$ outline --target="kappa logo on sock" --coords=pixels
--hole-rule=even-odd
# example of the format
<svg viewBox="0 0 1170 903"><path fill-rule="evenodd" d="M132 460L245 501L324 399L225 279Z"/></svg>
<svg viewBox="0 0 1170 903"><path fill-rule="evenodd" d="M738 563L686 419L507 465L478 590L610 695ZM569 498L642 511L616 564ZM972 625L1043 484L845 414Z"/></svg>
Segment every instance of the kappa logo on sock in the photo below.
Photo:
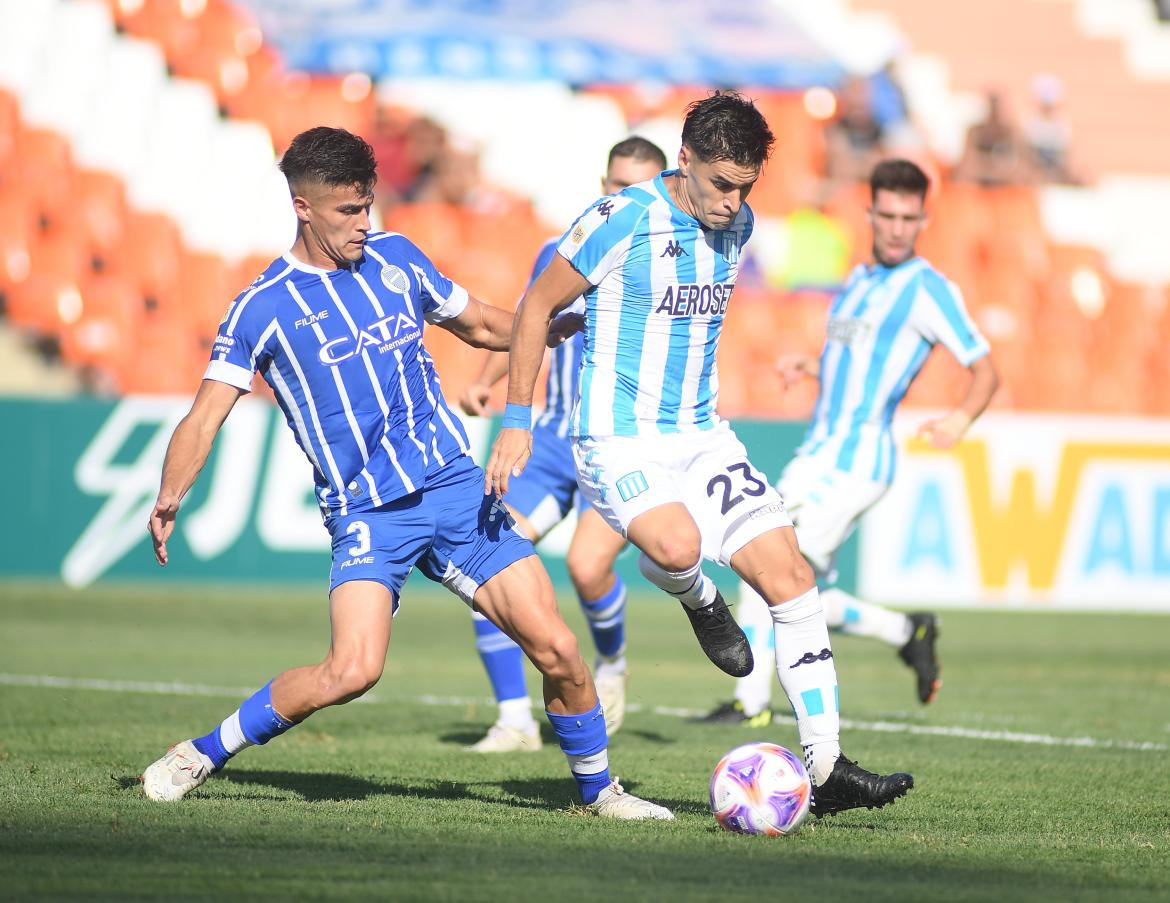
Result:
<svg viewBox="0 0 1170 903"><path fill-rule="evenodd" d="M790 670L805 664L812 664L818 661L826 661L833 658L833 653L829 648L825 648L818 654L810 652L806 652L802 657L789 667Z"/></svg>

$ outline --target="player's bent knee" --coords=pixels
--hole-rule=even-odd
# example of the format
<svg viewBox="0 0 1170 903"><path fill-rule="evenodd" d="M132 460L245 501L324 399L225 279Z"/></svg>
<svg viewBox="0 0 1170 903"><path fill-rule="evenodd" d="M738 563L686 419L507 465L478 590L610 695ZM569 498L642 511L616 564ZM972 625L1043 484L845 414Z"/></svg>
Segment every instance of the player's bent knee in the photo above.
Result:
<svg viewBox="0 0 1170 903"><path fill-rule="evenodd" d="M351 700L359 697L376 685L382 674L382 662L355 660L331 662L325 670L321 687L324 705L333 705Z"/></svg>
<svg viewBox="0 0 1170 903"><path fill-rule="evenodd" d="M701 545L699 532L681 529L671 533L655 537L650 549L643 549L654 562L665 570L672 572L683 572L693 567L700 561Z"/></svg>
<svg viewBox="0 0 1170 903"><path fill-rule="evenodd" d="M775 572L761 581L761 593L771 605L782 604L803 595L815 586L815 576L813 570L801 557L786 566L779 567Z"/></svg>
<svg viewBox="0 0 1170 903"><path fill-rule="evenodd" d="M586 680L584 664L575 635L565 627L564 631L559 631L533 652L534 662L543 675L559 682L567 681L576 684L583 684Z"/></svg>

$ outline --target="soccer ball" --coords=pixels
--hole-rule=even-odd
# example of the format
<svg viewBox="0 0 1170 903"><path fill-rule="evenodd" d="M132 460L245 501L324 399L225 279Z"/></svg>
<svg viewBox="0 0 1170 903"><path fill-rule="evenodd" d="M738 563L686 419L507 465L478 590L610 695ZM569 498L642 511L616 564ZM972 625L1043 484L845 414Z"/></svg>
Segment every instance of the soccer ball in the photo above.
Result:
<svg viewBox="0 0 1170 903"><path fill-rule="evenodd" d="M811 784L804 765L799 757L786 748L773 743L759 742L737 747L726 754L716 766L710 782L710 801L713 814L721 827L736 833L781 836L795 833L807 818L811 797Z"/></svg>

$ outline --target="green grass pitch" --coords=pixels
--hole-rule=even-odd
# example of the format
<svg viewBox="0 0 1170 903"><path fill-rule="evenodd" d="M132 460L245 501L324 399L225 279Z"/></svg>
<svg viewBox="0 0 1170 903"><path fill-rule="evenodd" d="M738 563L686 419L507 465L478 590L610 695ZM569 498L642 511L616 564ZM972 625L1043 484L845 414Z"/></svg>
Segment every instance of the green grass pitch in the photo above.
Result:
<svg viewBox="0 0 1170 903"><path fill-rule="evenodd" d="M461 751L494 719L465 607L440 591L414 584L397 619L387 670L372 699L324 712L263 749L252 749L179 805L155 805L142 798L136 775L171 742L204 732L239 704L235 688L255 687L286 666L319 660L328 640L323 595L307 588L233 592L161 585L75 592L44 585L0 585L0 898L368 898L429 901L614 900L1168 900L1170 890L1170 616L945 613L942 644L946 684L936 705L922 710L912 698L910 675L885 646L849 638L835 639L845 718L844 749L870 768L913 771L918 787L890 809L847 813L806 826L794 838L741 838L718 829L706 806L711 767L729 747L760 738L797 748L796 728L787 720L760 731L692 725L681 715L730 697L731 683L704 660L678 607L649 592L638 594L629 607L632 713L610 747L612 768L630 790L674 808L675 823L615 823L576 814L566 765L547 729L545 750L517 757L481 757ZM568 620L589 645L576 605L562 598ZM155 689L115 681L199 685Z"/></svg>

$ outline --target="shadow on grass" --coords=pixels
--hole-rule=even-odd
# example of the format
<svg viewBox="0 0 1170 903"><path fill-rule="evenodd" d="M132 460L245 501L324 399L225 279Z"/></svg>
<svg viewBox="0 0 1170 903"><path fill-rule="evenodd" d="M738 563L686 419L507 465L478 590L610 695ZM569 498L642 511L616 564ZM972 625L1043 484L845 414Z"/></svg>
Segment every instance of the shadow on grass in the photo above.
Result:
<svg viewBox="0 0 1170 903"><path fill-rule="evenodd" d="M269 788L295 794L307 802L330 802L363 800L378 796L454 801L476 801L543 810L567 806L571 788L568 779L529 779L506 781L422 781L411 783L379 780L332 772L298 772L263 770L232 770L216 776L217 779L242 788ZM508 797L500 798L500 790Z"/></svg>
<svg viewBox="0 0 1170 903"><path fill-rule="evenodd" d="M290 793L310 803L358 801L380 796L452 801L475 801L545 811L567 808L579 801L570 775L560 778L531 778L468 782L464 781L422 781L411 783L377 780L333 772L303 772L232 769L213 776L212 782L224 782L242 792L230 794L250 799L284 800ZM708 807L692 800L673 800L660 798L647 789L648 796L679 814L687 813L705 815ZM139 775L110 775L122 791L137 791L142 787ZM629 792L637 793L638 782L622 780L623 787Z"/></svg>

